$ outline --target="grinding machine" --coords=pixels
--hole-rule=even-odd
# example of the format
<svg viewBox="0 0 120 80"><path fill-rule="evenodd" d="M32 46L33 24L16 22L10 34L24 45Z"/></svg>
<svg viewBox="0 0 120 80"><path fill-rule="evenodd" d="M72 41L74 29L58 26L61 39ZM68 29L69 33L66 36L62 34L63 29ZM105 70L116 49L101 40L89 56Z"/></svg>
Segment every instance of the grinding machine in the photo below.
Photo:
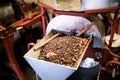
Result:
<svg viewBox="0 0 120 80"><path fill-rule="evenodd" d="M114 33L120 34L120 17L119 15L120 11L120 7L115 7L96 9L80 11L58 10L53 7L47 5L39 2L39 0L34 0L34 3L29 2L31 1L23 0L3 0L5 1L1 1L0 6L0 44L1 46L2 44L2 48L0 51L0 53L4 53L4 50L1 50L4 48L7 57L6 59L8 60L6 64L6 62L3 58L2 63L3 63L9 67L10 67L17 77L18 80L27 80L25 76L22 74L24 74L21 70L20 66L19 66L17 61L13 50L14 50L13 45L14 47L14 38L15 34L13 33L17 30L21 31L22 28L22 34L24 31L23 29L27 30L29 33L29 31L33 25L34 24L39 21L41 21L39 25L43 26L41 27L43 28L39 27L40 31L39 37L37 38L35 38L34 43L42 34L42 41L39 42L32 47L24 56L24 57L31 66L39 76L39 77L43 77L43 79L47 78L46 73L51 79L55 79L51 73L47 70L47 66L51 68L52 66L56 67L56 69L50 69L57 72L56 75L57 76L61 73L60 79L64 79L70 76L77 68L75 69L62 66L62 68L55 64L53 64L43 61L38 60L38 59L35 57L39 55L35 53L39 51L40 50L34 51L33 49L37 46L44 42L44 39L46 42L49 37L46 34L46 28L49 21L48 10L50 11L53 16L58 15L67 15L80 16L88 18L91 21L93 21L90 14L101 14L103 18L103 24L106 26L104 27L105 33L101 33L103 37L107 35L110 35L109 42L109 44L104 43L104 44L103 48L93 48L91 43L89 44L88 45L84 53L88 55L86 55L82 56L81 60L87 57L90 57L96 59L94 60L100 62L100 70L98 76L98 80L106 80L110 78L112 74L112 77L116 77L120 75L120 55L115 53L116 52L112 51L112 44L114 40ZM38 69L39 67L43 69L44 70L40 71ZM35 8L37 5L37 11ZM52 37L53 33L52 36L50 33L50 37ZM25 45L21 47L28 46L26 45ZM34 63L38 63L38 65L36 64ZM99 31L102 32L102 31L103 30ZM61 77L64 76L64 78ZM33 35L32 38L34 37ZM28 44L30 41L27 43ZM80 65L80 60L79 63ZM44 73L45 71L45 75Z"/></svg>
<svg viewBox="0 0 120 80"><path fill-rule="evenodd" d="M98 76L98 80L106 80L110 78L112 74L112 77L119 76L119 69L120 65L119 62L120 56L111 51L112 44L114 35L114 33L118 33L119 35L119 26L120 28L119 19L119 11L120 7L114 7L106 8L96 9L80 11L72 11L66 10L68 11L62 10L58 10L50 6L40 3L38 3L38 6L42 7L44 9L42 9L43 11L48 10L52 11L52 14L63 15L67 15L80 16L88 18L91 21L95 21L91 15L92 14L101 14L103 17L103 22L104 26L105 26L103 30L100 30L103 40L105 40L105 36L109 34L111 37L109 39L109 44L105 44L107 43L105 42L102 48L93 48L91 43L85 51L85 54L83 58L84 60L86 57L90 57L96 59L94 60L100 62L100 68ZM49 72L46 72L50 70L46 68L48 67L47 66L51 68L51 72L53 71L57 71L55 72L56 76L57 76L63 73L59 73L59 68L61 71L62 67L58 67L58 65L57 64L53 64L45 61L46 62L37 59L40 48L37 49L39 50L34 51L35 48L42 45L43 42L44 46L48 41L46 39L50 35L46 35L42 40L35 45L33 45L34 47L28 51L24 57L25 57L28 62L32 67L38 74L40 76L44 79L52 79L54 80L58 77L56 77ZM61 75L61 79L65 79L65 75L68 76L66 73L66 72L63 71L64 77L62 78L63 75ZM66 71L71 71L67 66L68 70ZM54 69L56 68L53 69L53 66L58 68ZM35 62L39 64L37 66L35 63ZM102 29L100 26L97 28ZM53 38L52 35L50 39ZM45 39L45 44L44 45L44 41ZM40 66L40 69L37 68ZM105 32L103 31L104 29L105 31ZM41 62L42 66L40 64ZM74 72L73 70L72 74ZM67 69L62 69L65 70ZM57 72L58 70L58 74ZM48 76L49 78L47 78ZM97 23L96 24L97 26ZM103 25L102 26L103 28ZM104 76L106 77L103 77Z"/></svg>

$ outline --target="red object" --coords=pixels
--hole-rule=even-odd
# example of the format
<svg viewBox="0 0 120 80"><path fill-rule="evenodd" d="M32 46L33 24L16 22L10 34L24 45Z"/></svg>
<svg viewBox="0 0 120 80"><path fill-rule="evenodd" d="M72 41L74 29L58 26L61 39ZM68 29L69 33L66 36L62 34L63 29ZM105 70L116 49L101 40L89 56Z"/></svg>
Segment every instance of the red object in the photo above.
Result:
<svg viewBox="0 0 120 80"><path fill-rule="evenodd" d="M45 13L47 10L47 9L51 11L52 11L53 14L60 14L67 15L82 16L86 16L87 14L94 13L102 13L103 11L103 13L107 12L105 13L111 12L116 14L117 16L119 13L120 7L113 8L99 9L93 10L79 11L81 12L75 11L64 11L56 10L53 8L43 4L39 3L36 4L40 7L40 11L36 12L35 12L29 16L16 22L11 25L13 29L14 28L21 26L25 26L23 27L28 28L32 25L37 21L41 19L42 23L43 32L44 36L46 32L46 24L47 26ZM2 40L2 42L5 48L7 56L9 61L8 66L12 69L13 69L17 76L18 76L19 80L26 80L26 79L19 67L14 56L13 49L13 31L9 36L9 34L6 36L5 37L0 35L0 37ZM109 49L104 48L105 49L99 51L102 51L104 53L109 54L110 57L115 57L120 58L115 55L116 54L111 54L111 51L110 53ZM95 51L96 53L96 50L88 48L88 51L86 51L92 54L93 52L93 55ZM116 31L112 30L111 34L112 36L110 40L110 44L112 43L113 37L114 35L112 34ZM116 22L118 19L118 17L115 17L115 19L113 19L114 24L116 24ZM108 58L107 58L103 59L103 63L105 59L106 64L109 61ZM111 22L111 26L113 29L113 26ZM120 34L120 30L119 30L118 30L119 35ZM120 25L119 23L119 28L120 29ZM111 45L108 46L111 47ZM103 70L106 71L106 69Z"/></svg>
<svg viewBox="0 0 120 80"><path fill-rule="evenodd" d="M23 73L22 72L18 64L14 55L13 49L14 51L13 47L14 43L14 37L13 33L11 33L5 37L3 36L4 37L0 37L2 39L2 43L5 49L8 60L7 64L6 62L7 66L8 66L15 72L18 77L19 80L27 80Z"/></svg>

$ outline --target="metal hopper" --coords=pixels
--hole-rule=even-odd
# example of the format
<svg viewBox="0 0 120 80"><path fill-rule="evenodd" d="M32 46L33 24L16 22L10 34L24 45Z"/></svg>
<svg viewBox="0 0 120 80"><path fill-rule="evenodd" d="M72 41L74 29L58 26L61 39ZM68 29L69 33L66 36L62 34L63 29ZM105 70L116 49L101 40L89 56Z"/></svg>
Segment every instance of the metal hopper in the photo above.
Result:
<svg viewBox="0 0 120 80"><path fill-rule="evenodd" d="M77 70L83 57L88 46L91 41L90 39L82 54L79 58L79 59L76 63L75 67L74 68L72 67L62 65L54 63L48 62L49 61L39 60L38 57L40 54L40 49L36 50L33 49L37 48L35 47L42 44L49 39L54 35L55 35L54 33L50 32L49 34L43 37L43 40L42 38L40 42L39 42L27 52L24 56L24 57L26 60L34 70L41 78L43 80L64 80L70 76L71 74Z"/></svg>

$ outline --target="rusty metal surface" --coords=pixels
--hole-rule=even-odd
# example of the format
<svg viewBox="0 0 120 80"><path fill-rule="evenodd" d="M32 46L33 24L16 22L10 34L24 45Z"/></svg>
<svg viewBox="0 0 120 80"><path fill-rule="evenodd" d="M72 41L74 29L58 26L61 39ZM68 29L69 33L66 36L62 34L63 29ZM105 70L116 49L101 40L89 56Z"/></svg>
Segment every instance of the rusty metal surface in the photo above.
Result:
<svg viewBox="0 0 120 80"><path fill-rule="evenodd" d="M2 44L5 50L8 61L6 64L6 65L12 69L18 77L19 80L26 80L26 79L21 70L16 60L13 49L14 45L14 29L10 28L9 30L6 29L1 26L0 25L0 29L2 29L2 31L0 31L1 34L2 32L2 36L0 33L0 39L2 40Z"/></svg>

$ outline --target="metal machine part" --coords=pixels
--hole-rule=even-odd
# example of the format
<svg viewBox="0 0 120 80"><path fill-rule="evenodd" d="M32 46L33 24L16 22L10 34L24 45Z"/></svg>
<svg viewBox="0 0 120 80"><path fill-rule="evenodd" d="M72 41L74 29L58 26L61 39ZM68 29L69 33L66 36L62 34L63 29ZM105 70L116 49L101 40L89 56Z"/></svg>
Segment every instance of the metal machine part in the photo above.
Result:
<svg viewBox="0 0 120 80"><path fill-rule="evenodd" d="M16 27L14 28L10 25L23 18L24 18L24 15L22 11L23 10L25 9L19 5L21 4L16 2L18 1L16 0L4 0L4 1L2 0L0 4L0 42L1 40L0 45L0 49L4 49L5 52L1 51L0 52L3 58L3 56L4 52L6 56L5 58L5 60L4 58L1 62L5 63L7 65L4 65L10 67L15 74L18 78L20 80L27 80L23 73L22 72L22 71L19 65L16 57L14 53L14 44L16 39L17 41L18 37L19 37L17 34L17 39L15 38L14 37L14 32L16 28ZM24 7L26 7L25 4ZM6 60L6 58L7 56L7 59ZM7 60L8 60L9 61L5 61Z"/></svg>
<svg viewBox="0 0 120 80"><path fill-rule="evenodd" d="M97 59L101 59L103 57L103 53L99 52L97 52L96 51L95 56Z"/></svg>
<svg viewBox="0 0 120 80"><path fill-rule="evenodd" d="M106 64L106 68L109 72L110 74L111 72L113 78L114 77L117 75L120 75L120 63L118 58L112 58L114 59L110 61Z"/></svg>
<svg viewBox="0 0 120 80"><path fill-rule="evenodd" d="M6 27L19 20L23 18L28 14L29 10L28 5L23 1L25 0L3 0L5 1L1 1L0 6L0 24L4 25L4 27Z"/></svg>
<svg viewBox="0 0 120 80"><path fill-rule="evenodd" d="M12 6L10 2L5 3L4 1L4 3L0 3L0 21L3 25L8 26L6 25L10 24L16 20L15 17L15 13Z"/></svg>

